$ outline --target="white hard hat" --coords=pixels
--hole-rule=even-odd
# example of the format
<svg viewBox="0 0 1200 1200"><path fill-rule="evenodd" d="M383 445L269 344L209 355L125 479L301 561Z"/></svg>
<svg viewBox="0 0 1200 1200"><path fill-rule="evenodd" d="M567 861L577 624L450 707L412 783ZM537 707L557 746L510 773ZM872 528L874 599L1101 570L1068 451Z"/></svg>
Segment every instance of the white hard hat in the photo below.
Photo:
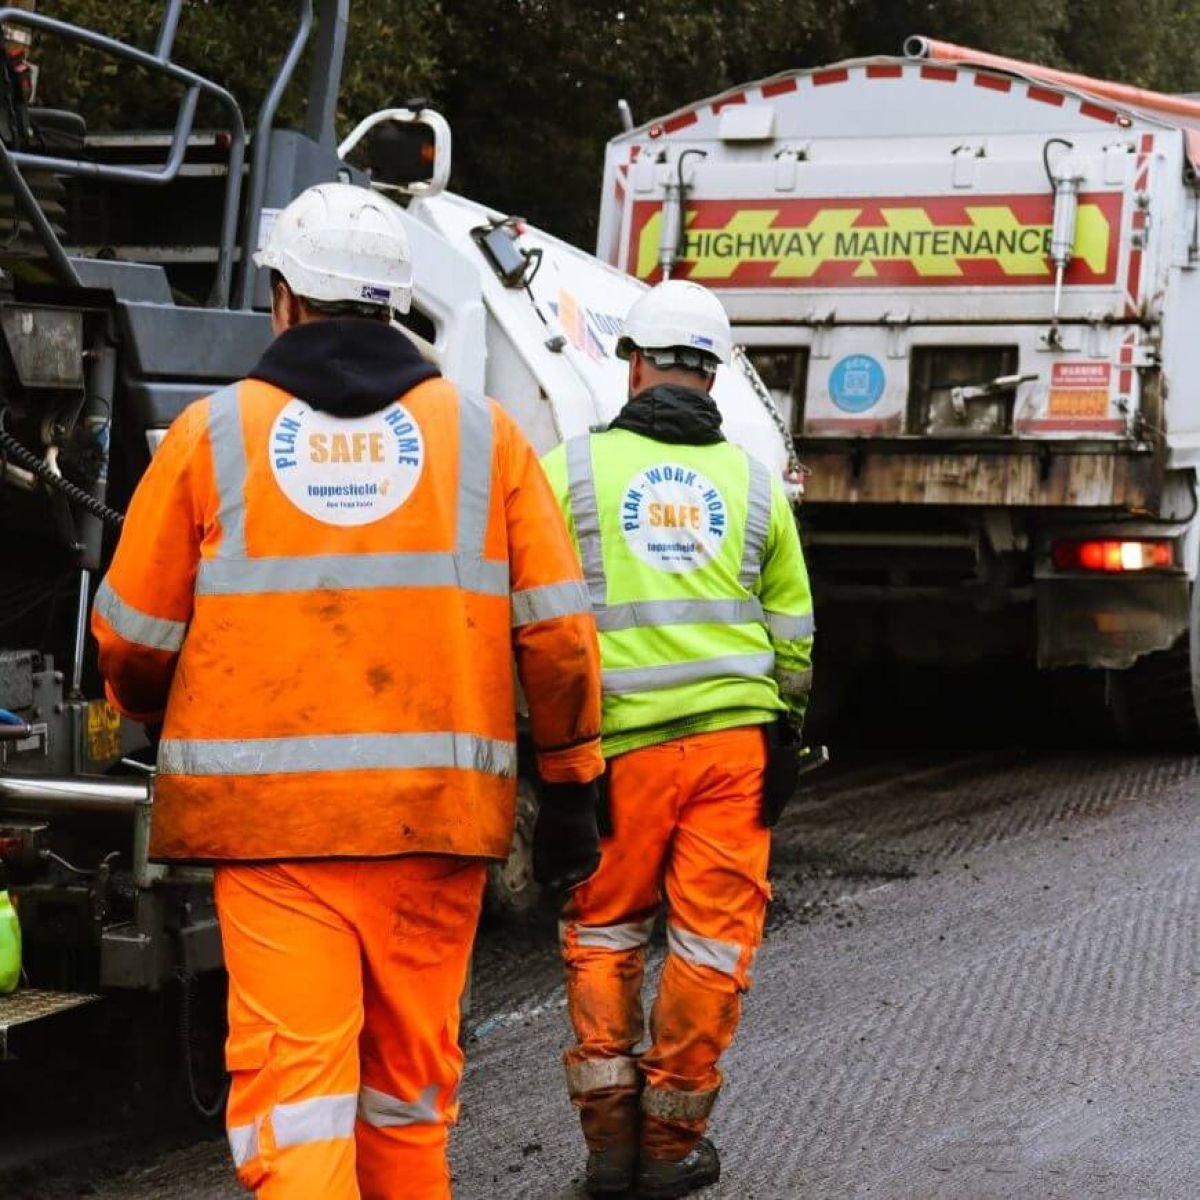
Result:
<svg viewBox="0 0 1200 1200"><path fill-rule="evenodd" d="M719 299L704 286L685 280L668 280L652 288L636 301L626 317L623 334L617 344L617 355L625 360L633 347L645 351L676 349L693 351L726 364L731 360L732 335L729 319Z"/></svg>
<svg viewBox="0 0 1200 1200"><path fill-rule="evenodd" d="M372 189L344 183L325 183L308 188L279 213L269 231L265 246L253 256L257 266L278 271L296 295L319 302L348 302L385 307L404 313L410 309L412 286L412 264L409 243L398 206Z"/></svg>

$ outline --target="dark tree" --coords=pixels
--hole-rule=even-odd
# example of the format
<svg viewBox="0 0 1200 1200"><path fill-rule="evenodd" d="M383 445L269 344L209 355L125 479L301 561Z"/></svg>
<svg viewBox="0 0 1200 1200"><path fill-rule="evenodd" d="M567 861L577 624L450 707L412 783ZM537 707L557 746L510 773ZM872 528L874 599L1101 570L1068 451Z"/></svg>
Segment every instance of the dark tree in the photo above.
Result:
<svg viewBox="0 0 1200 1200"><path fill-rule="evenodd" d="M455 138L454 187L503 210L518 213L586 247L593 241L604 145L618 130L617 99L628 99L639 122L725 89L781 70L862 55L899 53L905 36L919 33L1172 92L1200 88L1195 48L1200 42L1200 0L500 0L353 0L339 119L343 129L372 110L421 94L450 118ZM297 20L295 0L190 0L177 40L177 58L229 87L247 109L250 121ZM160 126L173 113L173 92L91 53L68 52L42 38L31 55L42 69L42 101L82 110L94 128ZM162 6L157 0L41 0L39 10L153 47ZM297 86L284 106L283 119L295 119L302 94Z"/></svg>

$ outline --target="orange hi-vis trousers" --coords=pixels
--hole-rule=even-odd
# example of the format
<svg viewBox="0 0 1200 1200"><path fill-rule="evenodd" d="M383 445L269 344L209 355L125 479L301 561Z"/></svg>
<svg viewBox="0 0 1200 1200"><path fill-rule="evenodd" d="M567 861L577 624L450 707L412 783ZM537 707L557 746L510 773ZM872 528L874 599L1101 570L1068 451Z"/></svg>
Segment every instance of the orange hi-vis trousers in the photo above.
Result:
<svg viewBox="0 0 1200 1200"><path fill-rule="evenodd" d="M446 1148L449 1126L455 1122L463 1056L458 1044L459 1004L479 915L486 867L483 861L450 856L414 856L409 858L223 866L215 872L215 890L229 983L228 1067L231 1077L226 1130L239 1180L263 1200L443 1200L451 1195Z"/></svg>
<svg viewBox="0 0 1200 1200"><path fill-rule="evenodd" d="M600 870L573 892L564 912L563 939L569 1013L579 1042L565 1053L569 1091L580 1110L585 1137L592 1151L608 1150L640 1137L642 1154L671 1161L684 1157L701 1136L722 1081L716 1062L732 1041L740 1015L740 994L749 988L751 963L761 940L770 887L766 879L771 835L760 821L765 745L761 727L752 726L679 738L613 758L609 790L614 835L603 841ZM665 890L668 951L651 1017L651 1045L638 1057L633 1053L645 1029L641 997L646 945Z"/></svg>

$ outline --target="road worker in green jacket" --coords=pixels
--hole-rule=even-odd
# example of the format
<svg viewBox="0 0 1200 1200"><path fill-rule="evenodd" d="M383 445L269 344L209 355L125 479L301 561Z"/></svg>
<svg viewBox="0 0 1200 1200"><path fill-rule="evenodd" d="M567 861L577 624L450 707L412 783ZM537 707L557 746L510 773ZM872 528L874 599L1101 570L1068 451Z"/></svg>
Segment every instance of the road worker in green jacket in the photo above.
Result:
<svg viewBox="0 0 1200 1200"><path fill-rule="evenodd" d="M575 538L600 635L609 820L599 871L571 894L562 924L569 1008L578 1041L565 1055L569 1090L580 1112L589 1154L586 1185L592 1195L620 1194L635 1184L640 1196L680 1196L719 1178L718 1152L703 1134L722 1079L716 1062L733 1037L764 922L771 827L796 783L796 753L811 684L812 606L807 573L791 508L777 473L725 439L711 391L717 367L731 359L731 325L718 299L698 284L669 280L641 296L628 315L617 353L629 361L629 401L605 432L569 440L543 463ZM645 948L656 913L666 899L668 955L651 1017L651 1045L635 1057L643 1032L641 993Z"/></svg>

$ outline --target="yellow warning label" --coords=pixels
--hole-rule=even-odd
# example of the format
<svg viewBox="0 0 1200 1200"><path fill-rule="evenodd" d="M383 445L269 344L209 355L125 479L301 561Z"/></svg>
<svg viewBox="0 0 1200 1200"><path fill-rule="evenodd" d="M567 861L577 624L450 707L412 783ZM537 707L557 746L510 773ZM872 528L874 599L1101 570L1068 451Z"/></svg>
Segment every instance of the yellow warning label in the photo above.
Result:
<svg viewBox="0 0 1200 1200"><path fill-rule="evenodd" d="M100 761L113 759L119 757L121 752L120 740L121 720L120 714L113 706L102 700L88 702L87 711L87 752L91 759Z"/></svg>
<svg viewBox="0 0 1200 1200"><path fill-rule="evenodd" d="M1102 417L1107 415L1109 404L1109 391L1105 389L1051 389L1048 398L1048 415L1052 417Z"/></svg>

